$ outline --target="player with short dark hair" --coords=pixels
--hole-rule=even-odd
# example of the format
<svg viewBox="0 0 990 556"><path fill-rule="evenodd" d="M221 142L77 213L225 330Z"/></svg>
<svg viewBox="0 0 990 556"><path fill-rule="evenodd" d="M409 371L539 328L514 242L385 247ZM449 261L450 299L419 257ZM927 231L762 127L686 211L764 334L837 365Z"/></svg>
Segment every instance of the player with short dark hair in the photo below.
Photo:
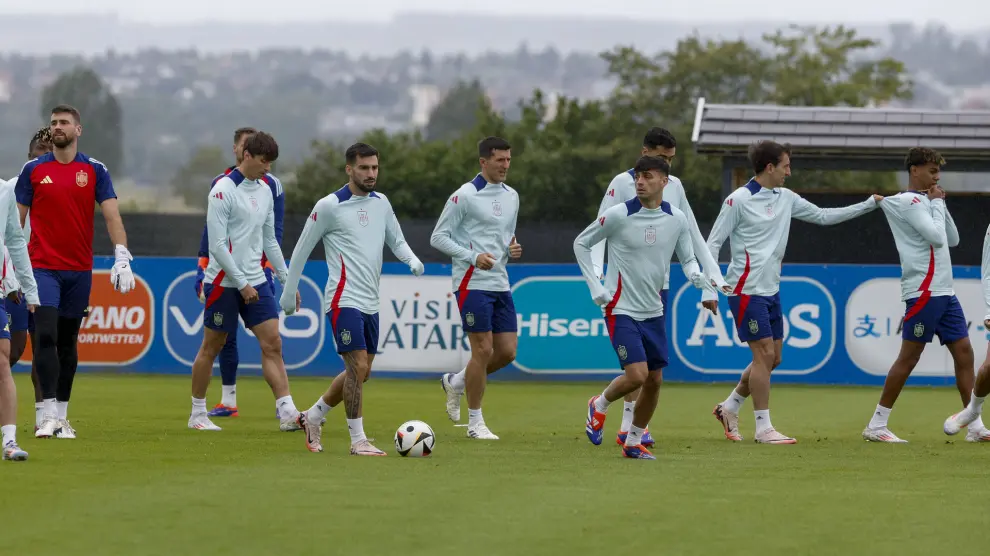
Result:
<svg viewBox="0 0 990 556"><path fill-rule="evenodd" d="M488 375L514 362L517 345L517 320L506 267L509 259L520 259L523 247L516 241L515 232L519 209L519 200L517 192L504 183L511 161L511 147L506 140L498 137L487 137L478 143L480 173L453 193L445 205L431 236L431 245L452 258L453 285L464 329L470 341L471 359L462 372L443 374L441 382L446 398L446 410L450 419L456 422L460 417L460 397L466 390L469 407L468 438L498 440L485 424L481 408Z"/></svg>
<svg viewBox="0 0 990 556"><path fill-rule="evenodd" d="M238 407L236 395L236 380L239 362L236 330L229 335L219 355L222 384L222 399L208 414L211 417L238 417ZM282 246L285 203L284 189L279 179L269 172L261 179L271 188L274 199L275 233L278 244ZM211 189L218 181L236 168L243 160L244 145L248 138L258 132L254 127L240 127L233 133L233 148L236 164L228 168L211 182ZM210 261L208 231L205 224L198 255L197 278L195 285L196 294L202 303L206 301L203 292L203 278ZM267 281L273 292L275 288L272 265L262 253L262 263Z"/></svg>
<svg viewBox="0 0 990 556"><path fill-rule="evenodd" d="M4 288L7 293L5 304L11 335L10 364L12 369L23 355L29 333L33 335L34 331L33 313L28 311L16 274L11 258L7 256L7 268L3 278ZM51 131L49 127L43 127L34 134L29 142L28 160L32 160L52 151ZM44 406L41 387L36 368L36 364L32 359L32 370L31 374L35 398L35 431L41 426ZM7 181L7 186L13 190L17 181L17 176ZM30 234L30 227L26 226L23 231L26 240Z"/></svg>
<svg viewBox="0 0 990 556"><path fill-rule="evenodd" d="M205 272L203 292L205 297L203 342L192 367L192 407L188 423L190 429L220 431L208 418L205 398L211 378L213 363L230 335L237 332L240 317L258 340L262 356L262 372L276 399L276 414L280 420L280 431L299 430L299 415L291 396L283 358L277 306L273 292L266 279L261 262L263 254L272 262L279 281L284 283L288 271L275 235L274 220L274 196L271 188L263 179L280 152L273 136L260 131L245 140L242 163L214 185L209 194L207 216L210 262Z"/></svg>
<svg viewBox="0 0 990 556"><path fill-rule="evenodd" d="M322 240L329 272L324 301L337 349L345 364L345 370L336 376L327 390L307 412L301 413L300 420L306 432L306 447L312 452L322 452L322 424L331 408L343 402L350 436L350 454L365 456L386 456L385 452L372 445L365 433L363 425L363 383L369 379L379 342L380 280L384 246L388 246L398 259L407 264L414 275L422 275L424 266L406 242L392 206L386 196L375 191L379 169L379 153L373 146L358 142L345 151L347 182L342 188L318 201L311 212L292 254L288 278L280 300L281 308L290 316L297 308L295 301L299 284L307 259L318 242Z"/></svg>
<svg viewBox="0 0 990 556"><path fill-rule="evenodd" d="M901 263L901 298L905 306L900 350L886 377L879 403L862 435L866 441L890 443L907 442L891 432L887 425L892 408L909 376L918 362L927 344L937 335L953 357L956 382L964 407L969 403L974 384L974 355L963 310L953 290L953 278L949 248L959 244L959 233L945 205L944 192L938 185L941 168L946 162L936 150L925 148L911 148L905 159L905 168L909 174L907 191L886 198L881 205L895 241ZM980 421L971 426L966 440L977 441L990 440L990 434Z"/></svg>
<svg viewBox="0 0 990 556"><path fill-rule="evenodd" d="M681 181L673 175L668 175L668 182L663 191L663 200L682 211L687 219L693 244L694 251L707 277L726 293L729 289L722 276L716 259L712 258L696 220ZM635 170L631 169L620 173L613 178L605 192L598 211L598 218L611 207L636 198ZM676 153L677 141L671 132L663 128L653 127L646 132L642 143L641 156L649 156L659 158L671 165ZM626 434L632 422L636 401L639 394L638 390L625 396L624 407L620 426L616 436L616 443L624 446ZM606 242L602 241L592 247L592 258L596 275L604 279L605 246ZM670 269L668 265L663 288L660 295L665 308L669 307L669 277ZM649 449L655 443L647 427L642 438L642 444ZM668 328L671 311L665 309L664 316Z"/></svg>
<svg viewBox="0 0 990 556"><path fill-rule="evenodd" d="M602 393L589 399L587 407L586 433L592 444L601 445L603 428L609 404L642 387L632 420L622 445L624 458L655 459L643 442L647 426L656 409L663 368L669 364L665 315L668 309L658 293L666 284L672 255L676 251L684 273L695 286L703 289L712 287L701 271L694 254L691 227L684 212L662 199L669 175L669 164L659 157L645 156L639 159L634 168L636 197L607 209L576 238L573 246L576 259L589 286L594 302L603 309L609 335L624 374L614 378ZM592 246L607 240L609 263L604 287L592 261Z"/></svg>
<svg viewBox="0 0 990 556"><path fill-rule="evenodd" d="M771 141L761 141L751 146L749 156L755 175L747 184L730 194L723 204L707 240L711 253L716 259L725 240L730 238L731 258L725 279L735 285L728 299L739 339L748 344L753 354L753 361L742 374L740 381L725 401L715 406L713 414L722 425L726 439L742 441L738 428L738 413L747 396L753 395L756 442L770 444L792 444L797 441L778 432L772 426L769 413L770 374L781 362L784 323L780 298L780 272L792 218L823 226L838 224L874 210L883 197L874 195L857 204L841 208L820 208L782 185L791 173L790 147ZM717 307L716 295L706 292L702 298L706 306Z"/></svg>
<svg viewBox="0 0 990 556"><path fill-rule="evenodd" d="M99 204L115 249L115 262L109 275L115 290L125 294L136 286L130 263L133 259L127 248L127 238L109 171L103 163L78 151L78 140L83 130L79 110L64 104L52 108L50 124L53 151L28 162L21 170L15 188L22 227L30 211L31 228L29 250L41 306L35 312L34 359L42 389L44 407L41 425L35 433L38 438L76 438L76 432L67 420L67 408L78 363L77 345L80 325L88 310L93 268L94 204Z"/></svg>

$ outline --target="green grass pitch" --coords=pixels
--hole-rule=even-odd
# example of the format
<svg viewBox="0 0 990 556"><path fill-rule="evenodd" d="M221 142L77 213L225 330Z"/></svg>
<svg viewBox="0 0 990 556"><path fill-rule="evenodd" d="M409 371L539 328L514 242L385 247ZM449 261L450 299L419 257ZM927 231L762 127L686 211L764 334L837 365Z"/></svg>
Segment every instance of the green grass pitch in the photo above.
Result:
<svg viewBox="0 0 990 556"><path fill-rule="evenodd" d="M342 407L330 412L324 434L325 453L308 453L301 433L278 433L272 396L260 378L242 378L237 396L242 417L216 420L223 432L188 431L189 377L79 374L68 414L79 434L78 440L34 440L30 379L19 373L19 438L31 460L0 465L2 553L14 555L348 554L496 555L653 553L658 554L871 554L974 554L986 551L987 472L990 447L943 435L941 422L960 405L955 389L907 389L891 415L891 430L910 441L907 445L866 444L859 435L880 395L877 388L774 387L771 404L774 426L799 440L797 446L755 446L750 402L740 414L745 443L728 443L710 411L728 393L729 385L666 385L651 429L658 441L656 462L624 460L613 440L622 406L614 406L603 445L591 446L583 431L586 399L602 390L604 383L491 383L487 391L486 422L503 439L493 442L472 441L446 418L439 381L372 380L366 385L365 428L388 458L350 457ZM391 441L396 426L409 419L426 420L438 434L434 455L425 459L399 458ZM293 396L301 409L310 406L328 383L327 379L292 379ZM220 380L215 377L208 402L219 400Z"/></svg>

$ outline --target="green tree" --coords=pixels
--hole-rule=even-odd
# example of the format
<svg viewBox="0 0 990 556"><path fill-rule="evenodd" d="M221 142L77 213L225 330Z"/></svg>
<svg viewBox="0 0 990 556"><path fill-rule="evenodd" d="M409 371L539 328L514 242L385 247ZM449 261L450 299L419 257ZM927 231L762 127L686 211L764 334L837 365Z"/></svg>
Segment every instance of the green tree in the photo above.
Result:
<svg viewBox="0 0 990 556"><path fill-rule="evenodd" d="M460 136L475 127L478 122L478 111L486 109L489 105L484 89L478 79L470 82L459 82L452 88L448 92L433 110L425 129L425 135L428 140L449 140Z"/></svg>
<svg viewBox="0 0 990 556"><path fill-rule="evenodd" d="M204 209L206 208L210 184L220 170L227 167L227 152L220 147L210 146L198 148L189 159L176 173L171 181L171 185L176 194L180 195L188 206Z"/></svg>
<svg viewBox="0 0 990 556"><path fill-rule="evenodd" d="M59 104L69 104L80 110L84 135L80 137L80 150L106 164L112 175L120 175L124 173L123 143L124 133L121 107L109 88L92 69L85 67L78 67L64 73L42 91L40 113L44 122L49 121L52 108Z"/></svg>

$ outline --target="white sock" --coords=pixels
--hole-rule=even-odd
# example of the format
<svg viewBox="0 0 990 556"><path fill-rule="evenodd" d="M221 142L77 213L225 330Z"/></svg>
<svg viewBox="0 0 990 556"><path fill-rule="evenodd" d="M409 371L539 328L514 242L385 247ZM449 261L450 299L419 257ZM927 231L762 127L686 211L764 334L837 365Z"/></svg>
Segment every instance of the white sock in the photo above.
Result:
<svg viewBox="0 0 990 556"><path fill-rule="evenodd" d="M872 429L878 428L882 428L887 426L889 416L893 408L886 408L880 405L877 405L875 412L870 421L868 427Z"/></svg>
<svg viewBox="0 0 990 556"><path fill-rule="evenodd" d="M35 402L36 427L40 428L43 419L44 411L44 402Z"/></svg>
<svg viewBox="0 0 990 556"><path fill-rule="evenodd" d="M294 404L292 397L290 395L277 399L275 403L279 418L287 418L288 416L297 414L298 410Z"/></svg>
<svg viewBox="0 0 990 556"><path fill-rule="evenodd" d="M450 382L456 392L463 393L465 389L466 385L465 379L466 373L466 367L460 371L461 372L456 373L451 377Z"/></svg>
<svg viewBox="0 0 990 556"><path fill-rule="evenodd" d="M56 407L58 419L63 420L67 419L67 411L68 401L63 402L58 400L56 403Z"/></svg>
<svg viewBox="0 0 990 556"><path fill-rule="evenodd" d="M641 444L641 440L645 429L638 427L634 425L630 424L630 426L624 446L631 447Z"/></svg>
<svg viewBox="0 0 990 556"><path fill-rule="evenodd" d="M734 388L731 393L722 404L722 409L731 413L738 414L746 398L737 393Z"/></svg>
<svg viewBox="0 0 990 556"><path fill-rule="evenodd" d="M192 407L191 414L206 413L206 398L198 399L192 396Z"/></svg>
<svg viewBox="0 0 990 556"><path fill-rule="evenodd" d="M0 427L0 431L2 431L2 445L5 446L10 443L16 443L16 425L13 424L9 425L4 425Z"/></svg>
<svg viewBox="0 0 990 556"><path fill-rule="evenodd" d="M974 414L978 415L982 415L982 408L985 398L986 397L977 397L974 392L968 407Z"/></svg>
<svg viewBox="0 0 990 556"><path fill-rule="evenodd" d="M366 440L366 436L363 427L363 418L360 417L356 419L346 419L347 424L351 439L351 444L354 444L362 440Z"/></svg>
<svg viewBox="0 0 990 556"><path fill-rule="evenodd" d="M629 431L632 424L634 410L636 403L635 401L631 402L624 402L623 414L620 429L620 431Z"/></svg>
<svg viewBox="0 0 990 556"><path fill-rule="evenodd" d="M56 400L54 399L47 399L43 400L43 405L44 407L43 412L45 416L49 416L55 418L57 418Z"/></svg>
<svg viewBox="0 0 990 556"><path fill-rule="evenodd" d="M222 388L222 397L221 404L227 407L237 407L236 394L236 385L229 385L231 386L223 385Z"/></svg>
<svg viewBox="0 0 990 556"><path fill-rule="evenodd" d="M769 410L754 410L754 414L756 426L755 434L759 434L765 430L772 428L769 412Z"/></svg>
<svg viewBox="0 0 990 556"><path fill-rule="evenodd" d="M484 420L482 415L482 411L479 407L479 409L469 409L469 427L473 427L480 424L484 424Z"/></svg>
<svg viewBox="0 0 990 556"><path fill-rule="evenodd" d="M307 419L311 422L321 422L331 410L331 406L325 402L321 397L307 412Z"/></svg>
<svg viewBox="0 0 990 556"><path fill-rule="evenodd" d="M607 401L604 390L601 395L597 397L594 403L596 410L601 413L607 413L607 410L611 402Z"/></svg>

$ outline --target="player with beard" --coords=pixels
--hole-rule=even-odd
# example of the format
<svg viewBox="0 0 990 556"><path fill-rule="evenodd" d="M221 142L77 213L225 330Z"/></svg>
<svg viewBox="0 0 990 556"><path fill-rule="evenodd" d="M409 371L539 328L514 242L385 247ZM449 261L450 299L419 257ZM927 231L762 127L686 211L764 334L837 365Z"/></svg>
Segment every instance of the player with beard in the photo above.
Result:
<svg viewBox="0 0 990 556"><path fill-rule="evenodd" d="M384 245L388 245L397 258L407 264L414 275L420 276L425 268L406 242L389 200L375 190L379 168L379 152L373 147L362 142L348 148L345 154L348 183L342 188L318 201L306 223L291 257L289 276L280 300L281 307L288 316L297 311L298 285L308 257L317 243L322 239L330 275L325 290L325 301L338 352L344 360L345 370L337 376L322 397L306 412L300 414L300 424L305 428L307 448L312 452L322 452L322 424L331 408L343 402L351 441L350 454L367 456L386 456L384 452L371 444L364 432L362 407L363 383L368 380L379 342L379 290Z"/></svg>
<svg viewBox="0 0 990 556"><path fill-rule="evenodd" d="M75 438L77 434L67 419L67 408L78 363L77 342L81 322L88 312L93 266L94 204L99 204L107 226L109 236L115 247L115 262L109 276L114 289L125 294L134 288L135 280L130 264L132 257L126 246L127 238L109 171L103 163L78 151L78 140L83 130L79 111L72 106L61 104L52 109L50 127L54 150L25 164L16 180L15 191L22 227L30 213L31 235L28 249L39 292L40 305L35 312L34 360L36 364L44 405L41 425L35 435L40 438Z"/></svg>

